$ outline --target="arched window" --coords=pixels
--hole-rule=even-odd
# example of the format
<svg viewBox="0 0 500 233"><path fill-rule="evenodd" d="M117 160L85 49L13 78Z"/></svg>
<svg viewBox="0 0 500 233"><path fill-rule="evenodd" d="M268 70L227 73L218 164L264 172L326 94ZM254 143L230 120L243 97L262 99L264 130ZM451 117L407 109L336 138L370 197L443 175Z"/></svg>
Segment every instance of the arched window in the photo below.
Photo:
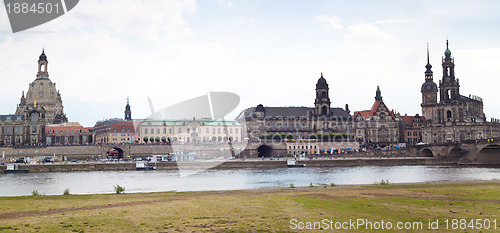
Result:
<svg viewBox="0 0 500 233"><path fill-rule="evenodd" d="M31 121L34 122L38 122L39 120L39 114L35 112L31 114Z"/></svg>

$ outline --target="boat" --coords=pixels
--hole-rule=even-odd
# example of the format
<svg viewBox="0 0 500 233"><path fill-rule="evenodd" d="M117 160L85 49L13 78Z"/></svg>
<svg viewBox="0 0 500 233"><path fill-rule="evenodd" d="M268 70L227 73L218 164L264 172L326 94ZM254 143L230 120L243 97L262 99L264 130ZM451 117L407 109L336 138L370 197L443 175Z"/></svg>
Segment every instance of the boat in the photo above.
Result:
<svg viewBox="0 0 500 233"><path fill-rule="evenodd" d="M307 165L305 164L298 164L296 160L287 160L287 167L304 167Z"/></svg>
<svg viewBox="0 0 500 233"><path fill-rule="evenodd" d="M147 161L136 161L136 169L137 171L150 170L156 170L156 167L154 166L148 166L146 162Z"/></svg>
<svg viewBox="0 0 500 233"><path fill-rule="evenodd" d="M29 169L21 169L19 164L7 164L7 168L8 169L4 170L4 174L21 173L29 173Z"/></svg>

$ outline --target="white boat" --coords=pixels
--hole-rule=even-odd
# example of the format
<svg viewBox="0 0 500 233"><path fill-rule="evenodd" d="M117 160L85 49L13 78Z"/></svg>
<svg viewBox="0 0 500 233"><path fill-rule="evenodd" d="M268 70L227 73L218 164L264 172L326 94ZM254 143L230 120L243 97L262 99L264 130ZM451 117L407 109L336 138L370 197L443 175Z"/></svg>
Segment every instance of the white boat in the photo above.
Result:
<svg viewBox="0 0 500 233"><path fill-rule="evenodd" d="M290 160L292 159L288 160L287 161L287 167L304 167L307 165L305 164L298 164L296 160Z"/></svg>

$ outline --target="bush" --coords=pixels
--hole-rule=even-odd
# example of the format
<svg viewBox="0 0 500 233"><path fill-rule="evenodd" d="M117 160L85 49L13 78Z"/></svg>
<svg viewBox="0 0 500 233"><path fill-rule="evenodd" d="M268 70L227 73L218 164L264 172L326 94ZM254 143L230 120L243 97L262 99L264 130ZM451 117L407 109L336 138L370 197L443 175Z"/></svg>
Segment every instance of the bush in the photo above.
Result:
<svg viewBox="0 0 500 233"><path fill-rule="evenodd" d="M331 183L330 185L331 187L335 187L337 185L335 183Z"/></svg>
<svg viewBox="0 0 500 233"><path fill-rule="evenodd" d="M380 185L389 185L389 181L387 180L383 181L385 180L381 180L380 183Z"/></svg>
<svg viewBox="0 0 500 233"><path fill-rule="evenodd" d="M310 182L309 187L314 187L312 183L313 182Z"/></svg>
<svg viewBox="0 0 500 233"><path fill-rule="evenodd" d="M37 191L39 190L33 190L32 193L33 196L38 196L41 194Z"/></svg>
<svg viewBox="0 0 500 233"><path fill-rule="evenodd" d="M116 185L115 187L114 185L115 193L117 194L121 194L125 192L125 187L119 186L121 185Z"/></svg>
<svg viewBox="0 0 500 233"><path fill-rule="evenodd" d="M67 188L63 191L63 195L69 195L70 193L68 188Z"/></svg>
<svg viewBox="0 0 500 233"><path fill-rule="evenodd" d="M290 184L290 188L295 188L294 184L292 184L294 183Z"/></svg>

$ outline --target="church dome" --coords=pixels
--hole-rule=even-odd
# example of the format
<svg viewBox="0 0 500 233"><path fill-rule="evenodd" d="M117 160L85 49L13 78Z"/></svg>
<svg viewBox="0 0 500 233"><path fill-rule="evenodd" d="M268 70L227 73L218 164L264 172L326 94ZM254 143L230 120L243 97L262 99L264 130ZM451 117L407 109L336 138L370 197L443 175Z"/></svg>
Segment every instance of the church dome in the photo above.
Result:
<svg viewBox="0 0 500 233"><path fill-rule="evenodd" d="M42 50L42 53L39 57L39 61L47 61L47 58L44 52L44 50Z"/></svg>
<svg viewBox="0 0 500 233"><path fill-rule="evenodd" d="M321 77L319 78L317 83L316 86L317 89L328 88L328 85L326 79L323 78L323 74L321 72Z"/></svg>
<svg viewBox="0 0 500 233"><path fill-rule="evenodd" d="M424 83L421 88L421 92L436 92L438 91L438 87L437 87L436 83L433 83L435 82L429 80L429 81L424 82Z"/></svg>

